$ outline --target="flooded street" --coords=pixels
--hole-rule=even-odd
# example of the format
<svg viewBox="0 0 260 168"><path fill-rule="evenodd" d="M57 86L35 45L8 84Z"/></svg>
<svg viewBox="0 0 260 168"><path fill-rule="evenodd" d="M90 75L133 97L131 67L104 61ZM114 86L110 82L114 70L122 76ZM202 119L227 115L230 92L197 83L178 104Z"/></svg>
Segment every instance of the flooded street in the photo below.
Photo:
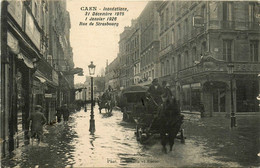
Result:
<svg viewBox="0 0 260 168"><path fill-rule="evenodd" d="M162 153L159 137L155 135L147 144L143 145L136 141L135 134L135 125L122 121L122 114L119 110L114 110L111 116L106 115L104 110L101 115L95 106L95 122L96 130L94 134L90 134L89 129L90 109L86 112L82 110L71 115L69 122L67 125L62 122L53 126L46 126L43 143L38 146L34 144L23 147L15 151L15 156L11 159L2 161L3 166L12 167L159 167L211 167L226 166L239 167L241 164L224 155L219 157L219 150L213 145L209 143L210 139L199 136L192 136L191 129L187 131L185 144L181 144L180 140L176 138L173 151L166 154ZM190 124L184 123L184 127L190 128ZM219 148L222 144L217 144Z"/></svg>

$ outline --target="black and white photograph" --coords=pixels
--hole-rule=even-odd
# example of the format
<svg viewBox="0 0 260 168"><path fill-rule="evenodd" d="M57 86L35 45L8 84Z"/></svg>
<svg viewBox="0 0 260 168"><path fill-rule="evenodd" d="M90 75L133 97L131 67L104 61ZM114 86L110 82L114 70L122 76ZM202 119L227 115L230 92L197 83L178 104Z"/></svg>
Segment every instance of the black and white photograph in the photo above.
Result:
<svg viewBox="0 0 260 168"><path fill-rule="evenodd" d="M66 0L0 0L1 37L0 48L0 156L0 168L40 168L131 167L135 168L170 167L195 167L199 168L230 167L260 167L260 4L260 0L242 0L236 1L226 0Z"/></svg>

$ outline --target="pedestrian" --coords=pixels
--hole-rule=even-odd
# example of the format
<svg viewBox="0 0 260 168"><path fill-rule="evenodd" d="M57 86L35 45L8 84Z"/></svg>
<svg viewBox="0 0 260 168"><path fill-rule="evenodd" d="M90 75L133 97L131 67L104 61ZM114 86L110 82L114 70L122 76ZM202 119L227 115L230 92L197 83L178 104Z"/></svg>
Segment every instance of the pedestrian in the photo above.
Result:
<svg viewBox="0 0 260 168"><path fill-rule="evenodd" d="M38 145L42 140L43 130L43 126L46 122L46 119L43 113L42 112L42 106L38 105L36 105L35 108L35 112L29 115L29 117L27 121L29 122L29 126L30 124L30 120L31 122L31 131L32 145L33 143L33 139L36 138L38 139Z"/></svg>
<svg viewBox="0 0 260 168"><path fill-rule="evenodd" d="M152 84L147 91L148 91L148 92L158 106L162 103L161 94L162 96L163 90L159 83L157 78L155 78L152 82Z"/></svg>
<svg viewBox="0 0 260 168"><path fill-rule="evenodd" d="M62 110L64 123L67 124L67 121L68 123L70 113L68 108L67 105L68 104L64 104Z"/></svg>
<svg viewBox="0 0 260 168"><path fill-rule="evenodd" d="M61 121L62 114L62 110L60 106L56 109L57 122L60 123Z"/></svg>
<svg viewBox="0 0 260 168"><path fill-rule="evenodd" d="M159 123L161 123L160 126L160 131L161 143L163 147L163 152L167 153L167 149L166 147L167 141L168 141L170 148L170 150L171 152L174 144L174 140L177 135L178 131L179 132L183 117L180 113L180 109L179 108L176 100L172 97L171 96L169 92L167 92L162 95L162 100L163 102L159 108Z"/></svg>

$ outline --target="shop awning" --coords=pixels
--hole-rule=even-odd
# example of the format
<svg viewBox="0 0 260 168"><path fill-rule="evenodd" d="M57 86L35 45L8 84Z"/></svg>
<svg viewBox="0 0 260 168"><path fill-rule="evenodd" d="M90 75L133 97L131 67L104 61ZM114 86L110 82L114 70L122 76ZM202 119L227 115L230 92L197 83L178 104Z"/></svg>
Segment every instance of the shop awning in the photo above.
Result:
<svg viewBox="0 0 260 168"><path fill-rule="evenodd" d="M35 76L36 78L40 80L41 83L45 83L47 81L45 79L39 76Z"/></svg>
<svg viewBox="0 0 260 168"><path fill-rule="evenodd" d="M35 73L35 77L39 79L42 83L46 82L46 83L56 87L57 86L59 85L57 84L43 75L40 71L37 70Z"/></svg>
<svg viewBox="0 0 260 168"><path fill-rule="evenodd" d="M22 59L28 68L34 68L33 63L32 61L21 53L19 53L17 57L19 58L17 59Z"/></svg>

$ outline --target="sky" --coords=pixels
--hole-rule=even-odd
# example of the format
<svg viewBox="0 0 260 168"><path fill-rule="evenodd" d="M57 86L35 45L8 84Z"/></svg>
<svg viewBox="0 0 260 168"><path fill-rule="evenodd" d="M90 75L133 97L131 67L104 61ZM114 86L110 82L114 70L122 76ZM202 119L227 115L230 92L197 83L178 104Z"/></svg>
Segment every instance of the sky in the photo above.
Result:
<svg viewBox="0 0 260 168"><path fill-rule="evenodd" d="M118 44L119 40L119 36L123 31L125 26L131 26L131 19L136 19L140 14L144 8L148 1L133 1L128 0L122 1L107 1L101 0L97 1L77 0L67 0L67 9L70 14L71 23L70 38L71 45L73 49L73 56L75 67L83 68L84 72L84 76L79 76L75 75L75 83L83 83L85 80L85 75L89 75L88 70L88 66L92 60L96 67L96 71L95 75L100 75L102 70L106 65L106 60L110 63L116 58L119 51ZM86 17L85 14L86 11L82 11L80 7L97 7L98 11L95 12L104 12L102 9L105 7L123 7L128 9L128 11L124 13L124 16L117 17L118 27L112 26L79 26L79 23L84 21Z"/></svg>

